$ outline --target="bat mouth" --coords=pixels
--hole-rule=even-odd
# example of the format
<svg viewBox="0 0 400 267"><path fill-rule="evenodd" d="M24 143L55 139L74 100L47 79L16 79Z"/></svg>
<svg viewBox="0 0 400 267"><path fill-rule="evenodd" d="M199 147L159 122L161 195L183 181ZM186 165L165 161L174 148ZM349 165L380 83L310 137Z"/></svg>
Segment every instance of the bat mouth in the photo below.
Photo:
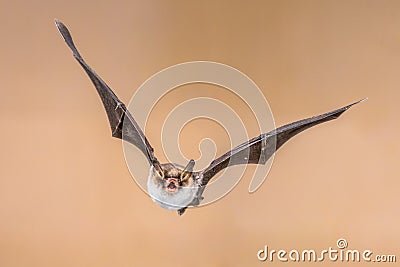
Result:
<svg viewBox="0 0 400 267"><path fill-rule="evenodd" d="M166 181L166 188L167 192L173 193L177 191L179 184L178 180L175 178L168 178Z"/></svg>

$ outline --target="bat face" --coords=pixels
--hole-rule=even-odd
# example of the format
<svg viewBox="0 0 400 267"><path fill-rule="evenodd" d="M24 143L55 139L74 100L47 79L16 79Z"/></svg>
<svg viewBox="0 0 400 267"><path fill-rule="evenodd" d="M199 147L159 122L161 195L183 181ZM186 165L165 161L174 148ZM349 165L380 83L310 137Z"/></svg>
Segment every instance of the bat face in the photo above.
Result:
<svg viewBox="0 0 400 267"><path fill-rule="evenodd" d="M153 200L155 202L162 207L171 210L177 210L187 206L192 202L198 190L198 186L196 183L192 172L186 171L181 166L174 164L169 163L165 164L161 164L161 171L157 171L153 166L150 169L147 186L148 192Z"/></svg>

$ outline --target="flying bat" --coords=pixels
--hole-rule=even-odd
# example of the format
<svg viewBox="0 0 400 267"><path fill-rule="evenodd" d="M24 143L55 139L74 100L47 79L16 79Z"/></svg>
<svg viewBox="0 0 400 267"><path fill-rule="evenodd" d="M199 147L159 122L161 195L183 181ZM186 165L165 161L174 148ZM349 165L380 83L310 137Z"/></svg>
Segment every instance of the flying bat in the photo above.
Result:
<svg viewBox="0 0 400 267"><path fill-rule="evenodd" d="M201 171L194 171L195 160L190 160L185 167L172 163L160 163L154 155L154 151L146 137L123 102L119 100L111 89L92 69L84 60L75 46L70 33L64 24L55 19L56 26L78 62L83 68L93 83L101 99L107 114L113 137L125 140L138 148L146 157L150 166L147 187L150 197L161 207L172 210L177 210L179 215L183 214L188 207L198 206L203 199L202 195L209 181L222 170L230 166L244 164L265 164L270 157L285 143L294 136L311 127L337 118L352 106L366 99L364 99L330 112L291 123L280 127L267 133L262 134L238 146L211 162L209 166Z"/></svg>

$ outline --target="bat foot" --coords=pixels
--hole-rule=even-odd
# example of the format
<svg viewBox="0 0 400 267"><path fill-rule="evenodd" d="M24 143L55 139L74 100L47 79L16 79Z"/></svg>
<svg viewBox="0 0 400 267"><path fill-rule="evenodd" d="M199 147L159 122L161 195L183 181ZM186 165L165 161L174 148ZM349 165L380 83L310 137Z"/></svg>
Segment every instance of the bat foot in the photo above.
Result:
<svg viewBox="0 0 400 267"><path fill-rule="evenodd" d="M178 214L179 216L183 215L187 208L188 207L183 207L185 208L182 208L178 210Z"/></svg>

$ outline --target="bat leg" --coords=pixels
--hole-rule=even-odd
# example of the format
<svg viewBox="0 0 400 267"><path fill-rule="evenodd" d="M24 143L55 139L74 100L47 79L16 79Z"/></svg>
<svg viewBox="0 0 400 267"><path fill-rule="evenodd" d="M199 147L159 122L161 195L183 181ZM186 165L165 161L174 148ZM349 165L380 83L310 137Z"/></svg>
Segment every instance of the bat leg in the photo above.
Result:
<svg viewBox="0 0 400 267"><path fill-rule="evenodd" d="M203 196L197 196L192 202L190 205L193 206L198 206L200 203L204 198ZM186 207L182 208L178 210L178 214L179 216L183 215L186 210L189 207Z"/></svg>
<svg viewBox="0 0 400 267"><path fill-rule="evenodd" d="M198 206L204 198L204 197L200 195L201 196L198 196L193 200L192 205L194 206Z"/></svg>

